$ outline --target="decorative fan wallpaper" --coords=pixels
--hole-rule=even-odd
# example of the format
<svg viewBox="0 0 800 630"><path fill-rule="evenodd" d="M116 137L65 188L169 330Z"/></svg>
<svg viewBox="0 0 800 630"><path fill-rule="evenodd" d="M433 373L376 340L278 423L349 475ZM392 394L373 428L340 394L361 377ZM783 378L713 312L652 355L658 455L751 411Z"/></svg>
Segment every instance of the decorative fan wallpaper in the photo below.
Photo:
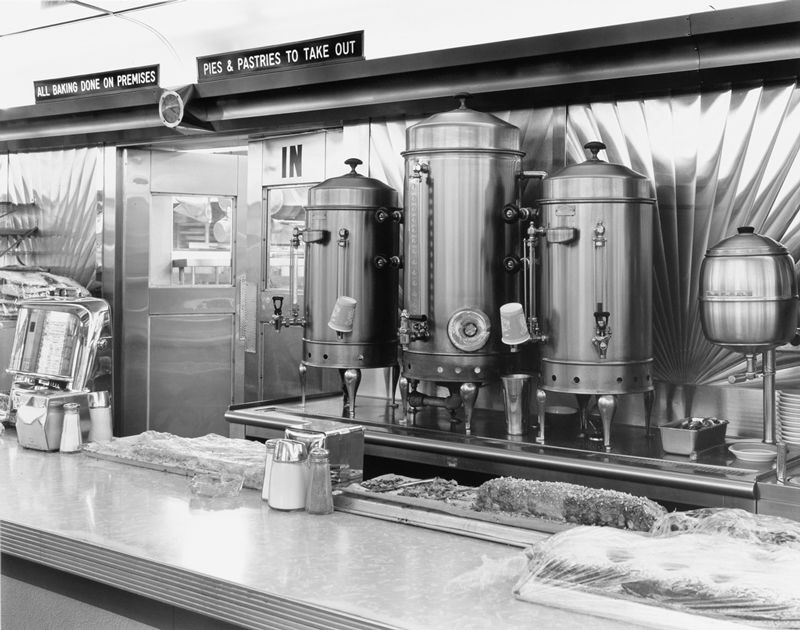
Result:
<svg viewBox="0 0 800 630"><path fill-rule="evenodd" d="M744 357L709 343L703 336L698 311L698 274L706 250L747 224L784 244L797 262L800 257L800 91L796 82L629 100L546 107L520 105L519 109L491 113L521 128L524 169L554 172L566 165L586 160L585 142L598 139L608 146L599 158L626 165L652 179L657 200L653 244L653 344L656 380L679 385L726 384L728 376L744 371ZM371 121L370 173L402 192L405 129L419 120ZM778 381L780 387L800 387L800 353L778 352ZM522 201L534 205L540 188L534 181L527 188ZM743 386L760 387L760 379Z"/></svg>

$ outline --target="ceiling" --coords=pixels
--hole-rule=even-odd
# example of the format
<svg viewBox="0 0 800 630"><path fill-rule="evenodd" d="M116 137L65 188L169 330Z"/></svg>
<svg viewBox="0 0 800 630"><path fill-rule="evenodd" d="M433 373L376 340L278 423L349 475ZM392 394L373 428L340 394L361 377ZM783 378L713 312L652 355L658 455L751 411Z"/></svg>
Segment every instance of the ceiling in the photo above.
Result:
<svg viewBox="0 0 800 630"><path fill-rule="evenodd" d="M196 58L200 56L274 45L364 29L365 57L371 59L521 38L764 3L770 0L671 0L667 2L648 2L640 0L564 0L546 5L541 2L510 0L441 0L420 6L389 0L349 0L346 11L329 0L304 0L300 4L265 0L59 0L0 0L0 58L5 59L0 69L0 109L34 104L33 81L148 65L160 64L161 87L176 87L197 82Z"/></svg>

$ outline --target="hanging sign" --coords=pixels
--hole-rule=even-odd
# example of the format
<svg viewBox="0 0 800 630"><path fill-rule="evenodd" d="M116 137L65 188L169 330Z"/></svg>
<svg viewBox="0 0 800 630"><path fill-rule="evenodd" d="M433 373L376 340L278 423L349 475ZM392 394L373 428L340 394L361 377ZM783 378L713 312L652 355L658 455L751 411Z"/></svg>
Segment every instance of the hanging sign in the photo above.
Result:
<svg viewBox="0 0 800 630"><path fill-rule="evenodd" d="M257 74L301 66L320 65L341 61L363 59L363 31L349 33L262 48L227 53L197 58L198 83L231 77Z"/></svg>
<svg viewBox="0 0 800 630"><path fill-rule="evenodd" d="M35 103L52 100L78 97L152 87L157 87L159 82L159 65L152 65L112 71L39 81L34 81L35 97Z"/></svg>

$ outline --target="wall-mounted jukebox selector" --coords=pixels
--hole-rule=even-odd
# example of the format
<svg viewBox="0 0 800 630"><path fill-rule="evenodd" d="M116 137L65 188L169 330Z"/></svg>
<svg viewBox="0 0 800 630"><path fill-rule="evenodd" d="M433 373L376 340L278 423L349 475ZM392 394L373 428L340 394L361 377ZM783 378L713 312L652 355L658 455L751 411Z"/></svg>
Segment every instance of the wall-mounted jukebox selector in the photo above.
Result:
<svg viewBox="0 0 800 630"><path fill-rule="evenodd" d="M384 255L379 255L374 258L374 264L377 270L382 270L387 268L398 269L402 268L402 259L398 256L392 256L388 257Z"/></svg>
<svg viewBox="0 0 800 630"><path fill-rule="evenodd" d="M488 316L479 310L463 309L454 313L448 323L447 330L450 341L457 349L467 352L474 352L485 346L489 338L491 327L491 323Z"/></svg>
<svg viewBox="0 0 800 630"><path fill-rule="evenodd" d="M523 267L523 261L518 256L510 255L505 257L503 261L503 266L504 270L508 273L516 273L520 271Z"/></svg>

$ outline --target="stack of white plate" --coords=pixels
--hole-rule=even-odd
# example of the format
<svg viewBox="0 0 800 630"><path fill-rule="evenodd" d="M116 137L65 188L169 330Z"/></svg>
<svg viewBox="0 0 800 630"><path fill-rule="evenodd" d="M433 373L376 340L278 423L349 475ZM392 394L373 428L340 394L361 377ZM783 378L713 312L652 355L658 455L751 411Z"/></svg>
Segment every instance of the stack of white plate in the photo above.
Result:
<svg viewBox="0 0 800 630"><path fill-rule="evenodd" d="M800 390L782 390L778 392L777 403L777 421L779 434L783 441L789 444L800 444Z"/></svg>

